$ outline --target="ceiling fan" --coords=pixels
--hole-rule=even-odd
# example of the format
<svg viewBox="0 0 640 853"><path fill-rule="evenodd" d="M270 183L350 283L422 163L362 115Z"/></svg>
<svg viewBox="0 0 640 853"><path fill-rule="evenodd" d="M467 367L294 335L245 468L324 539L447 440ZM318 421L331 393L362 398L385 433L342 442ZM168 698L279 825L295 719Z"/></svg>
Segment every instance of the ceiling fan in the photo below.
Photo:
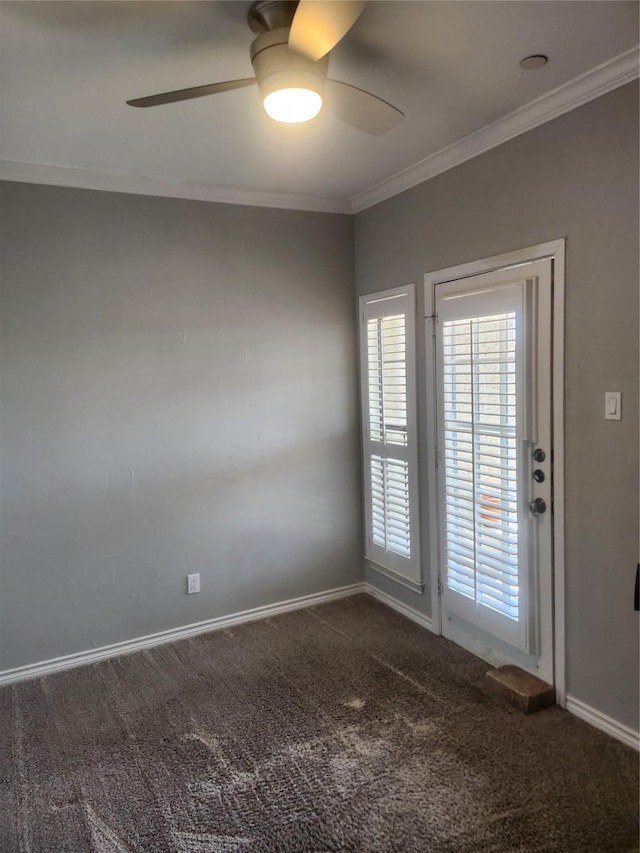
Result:
<svg viewBox="0 0 640 853"><path fill-rule="evenodd" d="M126 101L133 107L148 107L201 97L255 85L259 87L265 111L271 118L283 123L301 123L314 118L324 107L349 124L373 135L379 135L394 127L403 117L403 113L392 105L365 90L327 77L330 52L352 27L364 9L366 0L255 0L248 11L248 24L256 37L250 47L250 57L255 76L172 91Z"/></svg>

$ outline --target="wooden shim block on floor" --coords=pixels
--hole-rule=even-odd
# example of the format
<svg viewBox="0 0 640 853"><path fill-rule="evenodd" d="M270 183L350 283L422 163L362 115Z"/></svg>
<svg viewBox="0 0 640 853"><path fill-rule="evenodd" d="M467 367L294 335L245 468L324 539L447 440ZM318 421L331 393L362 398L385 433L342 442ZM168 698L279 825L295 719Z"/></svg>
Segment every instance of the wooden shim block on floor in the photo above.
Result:
<svg viewBox="0 0 640 853"><path fill-rule="evenodd" d="M517 709L526 714L531 714L555 704L555 692L553 687L536 676L514 665L506 665L490 670L485 677L485 686L492 695L507 702Z"/></svg>

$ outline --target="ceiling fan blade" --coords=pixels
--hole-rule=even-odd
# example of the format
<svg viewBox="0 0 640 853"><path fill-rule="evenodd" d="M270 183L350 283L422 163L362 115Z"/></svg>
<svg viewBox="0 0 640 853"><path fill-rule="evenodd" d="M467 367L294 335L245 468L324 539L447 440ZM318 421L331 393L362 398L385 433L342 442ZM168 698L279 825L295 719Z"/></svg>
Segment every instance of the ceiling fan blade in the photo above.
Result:
<svg viewBox="0 0 640 853"><path fill-rule="evenodd" d="M250 86L257 83L256 78L243 78L234 80L182 89L130 100L126 103L135 107L148 107L192 99Z"/></svg>
<svg viewBox="0 0 640 853"><path fill-rule="evenodd" d="M326 79L324 91L326 108L345 122L372 135L381 135L392 128L401 121L404 116L402 112L387 102L364 90L332 79Z"/></svg>
<svg viewBox="0 0 640 853"><path fill-rule="evenodd" d="M316 62L327 54L349 31L361 14L366 4L365 0L300 0L291 27L288 47Z"/></svg>

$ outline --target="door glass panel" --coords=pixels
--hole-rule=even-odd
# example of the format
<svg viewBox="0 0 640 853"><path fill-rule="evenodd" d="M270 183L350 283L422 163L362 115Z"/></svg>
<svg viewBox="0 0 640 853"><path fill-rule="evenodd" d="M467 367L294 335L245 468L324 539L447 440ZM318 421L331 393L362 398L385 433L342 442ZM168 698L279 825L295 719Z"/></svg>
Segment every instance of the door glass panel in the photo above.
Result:
<svg viewBox="0 0 640 853"><path fill-rule="evenodd" d="M448 589L517 623L520 617L518 534L518 490L516 456L517 395L516 390L516 312L505 312L486 316L444 321L442 329L444 460L445 538L446 581Z"/></svg>

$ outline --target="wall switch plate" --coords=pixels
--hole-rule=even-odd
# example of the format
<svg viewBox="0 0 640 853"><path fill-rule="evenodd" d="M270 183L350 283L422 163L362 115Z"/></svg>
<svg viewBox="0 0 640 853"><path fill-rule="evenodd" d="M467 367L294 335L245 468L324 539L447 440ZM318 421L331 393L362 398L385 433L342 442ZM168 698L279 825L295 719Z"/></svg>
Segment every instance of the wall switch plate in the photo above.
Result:
<svg viewBox="0 0 640 853"><path fill-rule="evenodd" d="M621 392L605 392L605 420L621 420Z"/></svg>
<svg viewBox="0 0 640 853"><path fill-rule="evenodd" d="M187 590L188 594L200 593L200 574L198 573L187 575Z"/></svg>

